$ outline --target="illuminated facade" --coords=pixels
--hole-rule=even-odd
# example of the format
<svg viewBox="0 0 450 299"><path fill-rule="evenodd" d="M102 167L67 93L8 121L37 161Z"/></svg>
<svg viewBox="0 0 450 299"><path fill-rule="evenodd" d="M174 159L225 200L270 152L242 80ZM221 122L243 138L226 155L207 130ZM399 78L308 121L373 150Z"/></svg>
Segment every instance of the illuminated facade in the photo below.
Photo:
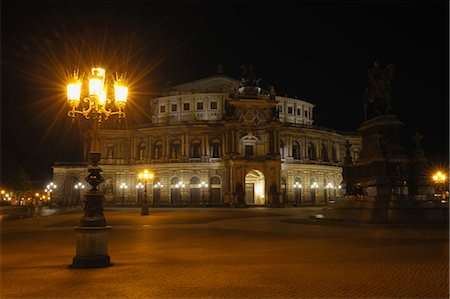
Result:
<svg viewBox="0 0 450 299"><path fill-rule="evenodd" d="M150 204L162 206L213 206L294 205L323 204L339 196L339 187L342 180L342 165L346 151L344 145L347 140L352 144L350 152L355 161L361 149L361 138L355 134L345 134L312 125L314 105L303 100L275 95L275 90L266 91L253 84L244 85L232 78L219 74L207 78L179 85L150 100L151 120L131 129L100 129L102 152L101 165L105 181L100 185L104 192L106 204L127 205L140 204L143 195L136 175L144 169L150 169L155 175L153 182L148 183ZM57 195L64 205L70 205L78 200L79 193L72 187L86 176L86 166L81 163L55 163L53 170L55 183L62 187Z"/></svg>

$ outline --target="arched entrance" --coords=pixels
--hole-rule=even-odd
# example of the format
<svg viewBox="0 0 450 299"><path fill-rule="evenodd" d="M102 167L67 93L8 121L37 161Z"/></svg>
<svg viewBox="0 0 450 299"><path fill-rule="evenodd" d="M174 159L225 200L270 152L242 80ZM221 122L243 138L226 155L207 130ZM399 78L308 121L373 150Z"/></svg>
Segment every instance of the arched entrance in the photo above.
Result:
<svg viewBox="0 0 450 299"><path fill-rule="evenodd" d="M245 181L245 187L246 205L265 205L265 179L263 173L257 170L251 170L246 174Z"/></svg>

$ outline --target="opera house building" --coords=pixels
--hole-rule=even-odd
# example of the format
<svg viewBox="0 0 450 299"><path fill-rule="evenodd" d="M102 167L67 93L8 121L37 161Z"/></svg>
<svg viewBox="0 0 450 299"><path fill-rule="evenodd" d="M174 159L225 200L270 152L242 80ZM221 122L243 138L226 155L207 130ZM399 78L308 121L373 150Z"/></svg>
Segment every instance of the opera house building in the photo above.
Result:
<svg viewBox="0 0 450 299"><path fill-rule="evenodd" d="M154 206L194 207L199 206L267 206L322 205L339 198L342 179L342 165L348 148L352 159L356 160L361 150L361 137L354 133L343 133L314 125L314 105L306 100L276 95L274 89L264 90L255 83L240 81L220 74L172 87L149 100L149 118L146 122L124 129L101 127L100 134L102 152L100 164L104 180L99 187L105 193L105 205L130 206L139 205L143 198L143 185L147 184L149 205ZM53 195L64 206L78 205L86 190L79 182L86 186L87 163L74 163L56 162L53 167L53 180L58 186ZM145 169L149 170L155 175L151 181L140 182L137 174ZM352 145L346 148L347 141Z"/></svg>

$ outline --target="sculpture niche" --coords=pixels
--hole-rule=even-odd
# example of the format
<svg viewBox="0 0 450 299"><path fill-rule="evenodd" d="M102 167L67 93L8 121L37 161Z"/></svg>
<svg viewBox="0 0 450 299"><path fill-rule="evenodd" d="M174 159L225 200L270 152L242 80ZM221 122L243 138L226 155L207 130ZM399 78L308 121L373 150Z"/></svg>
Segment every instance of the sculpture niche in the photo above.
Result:
<svg viewBox="0 0 450 299"><path fill-rule="evenodd" d="M392 91L395 67L393 63L390 63L384 66L379 61L375 61L373 67L368 69L368 84L363 93L363 99L364 119L367 120L380 115L389 114L392 108L391 104L392 102Z"/></svg>

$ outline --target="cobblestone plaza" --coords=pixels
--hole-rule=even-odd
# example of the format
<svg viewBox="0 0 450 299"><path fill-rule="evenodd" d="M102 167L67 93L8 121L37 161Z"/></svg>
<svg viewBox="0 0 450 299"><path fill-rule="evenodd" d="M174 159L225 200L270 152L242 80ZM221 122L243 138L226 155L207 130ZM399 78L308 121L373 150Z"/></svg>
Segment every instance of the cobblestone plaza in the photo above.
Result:
<svg viewBox="0 0 450 299"><path fill-rule="evenodd" d="M73 227L79 224L81 210L72 210L64 214L2 222L1 235L1 298L300 298L448 298L449 255L447 226L412 226L362 225L325 222L308 218L321 210L314 208L289 208L281 209L259 208L234 209L151 209L150 216L141 217L137 208L120 209L114 208L105 210L105 215L112 228L109 239L109 252L113 266L100 269L68 269L75 252L76 237Z"/></svg>

